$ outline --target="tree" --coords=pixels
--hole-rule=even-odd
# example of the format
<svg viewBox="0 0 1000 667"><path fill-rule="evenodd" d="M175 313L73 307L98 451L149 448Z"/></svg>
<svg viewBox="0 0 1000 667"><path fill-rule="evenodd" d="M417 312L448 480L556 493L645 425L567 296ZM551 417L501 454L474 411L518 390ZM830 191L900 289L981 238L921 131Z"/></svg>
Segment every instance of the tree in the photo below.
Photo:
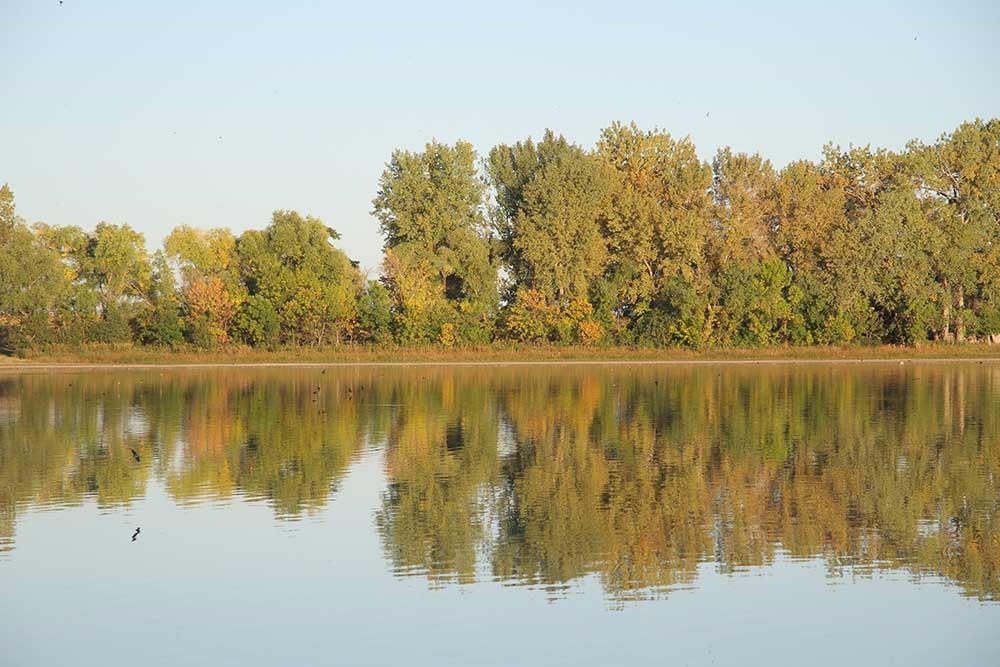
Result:
<svg viewBox="0 0 1000 667"><path fill-rule="evenodd" d="M6 183L0 189L0 354L14 354L50 340L56 302L67 289L67 281L57 255L39 242L21 218L16 215L13 192Z"/></svg>
<svg viewBox="0 0 1000 667"><path fill-rule="evenodd" d="M883 230L874 216L884 195L895 188L907 186L900 181L900 165L898 157L888 151L854 146L843 152L838 146L826 145L818 168L829 189L843 194L843 218L833 227L829 247L830 253L825 263L829 282L833 288L832 304L835 314L828 327L817 339L883 341L885 334L885 316L880 310L880 299L890 278L885 272L890 261L885 252L885 242L896 243L891 237L886 238Z"/></svg>
<svg viewBox="0 0 1000 667"><path fill-rule="evenodd" d="M392 324L393 334L397 341L405 344L434 342L439 338L443 325L456 317L455 308L445 300L428 258L415 254L411 246L402 246L396 249L386 249L382 263L383 285L391 300Z"/></svg>
<svg viewBox="0 0 1000 667"><path fill-rule="evenodd" d="M148 345L171 347L180 344L183 340L183 322L181 316L181 305L172 269L162 251L157 251L154 255L152 263L153 273L149 295L150 306L142 316L138 328L138 342Z"/></svg>
<svg viewBox="0 0 1000 667"><path fill-rule="evenodd" d="M230 230L222 228L200 230L184 225L175 228L164 240L164 249L167 257L174 261L185 285L209 276L218 277L235 297L241 290L238 260L236 252L236 239Z"/></svg>
<svg viewBox="0 0 1000 667"><path fill-rule="evenodd" d="M931 147L914 140L908 147L908 170L916 184L924 209L943 237L943 242L933 254L934 271L944 293L942 303L942 325L939 335L945 339L964 340L968 326L972 321L989 322L997 308L997 267L1000 256L1000 193L996 185L1000 177L1000 120L977 120L963 124L952 133L943 135ZM1000 329L978 327L981 334L990 335L1000 333Z"/></svg>
<svg viewBox="0 0 1000 667"><path fill-rule="evenodd" d="M609 212L614 178L612 170L604 163L548 131L537 148L530 140L511 147L499 146L490 153L490 174L497 193L498 209L496 223L508 268L513 281L512 290L536 289L558 305L564 305L580 295L585 297L596 280L602 276L608 259L608 251L603 227Z"/></svg>
<svg viewBox="0 0 1000 667"><path fill-rule="evenodd" d="M236 248L242 277L250 296L258 295L270 302L278 316L281 340L292 343L322 345L326 343L338 343L354 328L358 295L361 288L361 276L348 257L330 243L340 238L339 234L320 220L310 216L303 217L297 211L274 211L271 222L264 231L250 230L241 235Z"/></svg>
<svg viewBox="0 0 1000 667"><path fill-rule="evenodd" d="M192 341L200 347L212 348L230 341L229 324L237 311L238 305L233 299L221 279L216 276L206 276L191 282L185 291L185 299L187 307L186 319Z"/></svg>
<svg viewBox="0 0 1000 667"><path fill-rule="evenodd" d="M421 271L438 283L437 293L454 312L444 318L460 325L458 329L466 340L488 338L488 326L497 305L496 268L491 258L489 233L483 214L485 186L476 169L476 155L470 144L460 141L453 146L431 141L421 153L398 150L394 152L380 179L378 192L373 201L373 214L379 221L384 238L386 251L392 251L400 261L407 263L409 272ZM400 286L390 281L386 284L390 290L398 292Z"/></svg>
<svg viewBox="0 0 1000 667"><path fill-rule="evenodd" d="M897 187L880 194L876 208L869 214L867 223L872 232L870 243L874 252L872 265L878 278L878 287L872 291L872 297L881 321L883 335L889 342L913 344L925 341L931 333L940 329L942 311L936 305L943 297L939 284L935 282L932 268L933 250L945 242L939 230L935 229L923 210L914 191L907 187Z"/></svg>
<svg viewBox="0 0 1000 667"><path fill-rule="evenodd" d="M716 207L716 257L719 267L731 262L750 262L770 259L775 256L774 236L777 226L775 203L776 176L770 162L757 154L733 153L728 147L719 150L713 161L714 182L712 192Z"/></svg>
<svg viewBox="0 0 1000 667"><path fill-rule="evenodd" d="M775 241L779 255L792 272L793 282L801 293L800 308L807 334L802 342L819 343L845 343L853 339L857 333L853 323L867 308L867 298L842 273L841 269L852 264L854 259L844 253L848 247L836 244L838 239L843 239L848 225L845 210L846 196L843 189L837 186L832 176L810 161L799 161L790 164L780 172L775 192L777 223Z"/></svg>
<svg viewBox="0 0 1000 667"><path fill-rule="evenodd" d="M502 144L491 149L486 162L488 181L494 192L496 203L491 215L493 228L497 236L498 251L509 279L505 297L506 301L513 301L515 292L522 287L530 288L534 286L531 262L522 253L523 241L518 241L524 229L519 220L524 214L526 206L526 192L538 174L559 160L575 160L585 157L585 151L580 147L567 141L562 135L557 135L551 130L546 130L542 140L536 144L530 138L510 146Z"/></svg>
<svg viewBox="0 0 1000 667"><path fill-rule="evenodd" d="M229 341L236 332L228 330L236 314L247 297L247 290L243 284L236 249L236 239L230 230L222 228L202 230L182 225L173 230L164 240L165 255L180 274L186 312L186 336L198 345L212 347ZM214 304L222 307L218 313L210 310Z"/></svg>
<svg viewBox="0 0 1000 667"><path fill-rule="evenodd" d="M52 227L42 224L36 225L36 234L48 249L62 258L71 287L60 309L61 330L75 333L68 342L80 343L86 340L107 343L131 342L133 325L138 326L137 318L147 306L154 271L145 247L144 236L126 224L118 225L100 222L90 234L76 226Z"/></svg>
<svg viewBox="0 0 1000 667"><path fill-rule="evenodd" d="M280 323L278 314L272 302L262 295L255 294L248 297L240 306L236 319L236 329L245 343L258 347L266 347L272 345L277 339L280 332Z"/></svg>
<svg viewBox="0 0 1000 667"><path fill-rule="evenodd" d="M723 267L718 279L720 298L718 341L722 344L735 344L754 347L809 342L799 307L803 292L793 283L792 273L779 257L763 261L738 263L729 263Z"/></svg>
<svg viewBox="0 0 1000 667"><path fill-rule="evenodd" d="M375 344L386 344L392 341L392 304L390 292L382 283L376 280L369 280L360 299L358 307L358 330L362 339Z"/></svg>
<svg viewBox="0 0 1000 667"><path fill-rule="evenodd" d="M627 126L615 123L602 131L597 147L598 155L621 175L621 186L613 191L613 204L606 226L610 255L609 279L615 293L615 311L635 322L652 307L671 308L662 299L668 295L667 284L678 280L692 285L697 292L708 290L707 243L712 230L710 221L712 175L711 168L699 159L689 138L674 140L669 134L658 129L642 132L634 123Z"/></svg>
<svg viewBox="0 0 1000 667"><path fill-rule="evenodd" d="M99 305L104 316L116 308L129 306L145 298L152 279L152 267L145 248L144 236L125 224L117 225L101 222L88 237L86 251L81 260L83 278L95 288L99 296Z"/></svg>

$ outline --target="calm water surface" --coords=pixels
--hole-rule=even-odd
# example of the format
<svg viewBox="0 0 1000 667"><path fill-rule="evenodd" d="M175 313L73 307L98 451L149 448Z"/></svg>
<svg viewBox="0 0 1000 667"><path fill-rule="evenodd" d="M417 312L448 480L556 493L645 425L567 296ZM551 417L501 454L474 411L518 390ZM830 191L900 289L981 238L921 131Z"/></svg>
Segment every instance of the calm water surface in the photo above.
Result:
<svg viewBox="0 0 1000 667"><path fill-rule="evenodd" d="M1000 664L1000 363L748 366L205 369L51 373L0 371L0 665L359 664Z"/></svg>

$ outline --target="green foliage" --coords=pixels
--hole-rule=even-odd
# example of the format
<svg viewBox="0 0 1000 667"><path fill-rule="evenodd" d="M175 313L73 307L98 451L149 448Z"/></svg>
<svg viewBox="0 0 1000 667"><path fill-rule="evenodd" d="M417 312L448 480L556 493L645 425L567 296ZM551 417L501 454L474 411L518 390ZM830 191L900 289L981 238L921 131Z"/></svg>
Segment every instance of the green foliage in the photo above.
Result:
<svg viewBox="0 0 1000 667"><path fill-rule="evenodd" d="M430 142L419 152L394 150L379 181L372 212L386 241L380 277L368 282L335 243L340 235L317 218L276 210L268 227L235 236L230 230L177 227L165 238L163 251L148 256L142 235L127 225L99 223L91 232L77 226L28 225L17 216L10 187L0 187L0 353L11 354L52 345L117 344L223 346L237 341L254 346L338 344L349 340L384 345L480 345L499 339L567 345L612 343L690 348L859 343L919 344L925 341L1000 340L1000 120L976 119L928 144L914 140L900 153L866 147L825 145L820 162L795 161L778 171L762 157L719 148L710 164L700 159L691 140L616 122L605 128L591 151L547 130L542 138L495 146L480 165L471 144Z"/></svg>
<svg viewBox="0 0 1000 667"><path fill-rule="evenodd" d="M583 149L569 142L562 135L556 136L552 130L546 130L541 142L535 144L530 138L511 146L499 145L490 151L486 163L489 184L494 190L496 205L491 215L493 228L497 236L499 254L514 282L509 297L519 285L530 284L532 278L530 269L516 244L519 233L517 220L526 207L526 191L538 173L559 160L576 160L585 157Z"/></svg>
<svg viewBox="0 0 1000 667"><path fill-rule="evenodd" d="M149 298L150 304L137 323L137 339L141 344L161 347L174 347L183 342L183 324L181 316L181 304L176 288L173 273L163 252L157 251L153 258L153 274Z"/></svg>
<svg viewBox="0 0 1000 667"><path fill-rule="evenodd" d="M801 289L793 284L791 272L779 258L766 261L727 265L719 279L720 326L717 332L720 344L734 344L742 346L769 346L789 342L808 342L800 307L804 295Z"/></svg>
<svg viewBox="0 0 1000 667"><path fill-rule="evenodd" d="M269 347L276 342L280 329L279 317L271 301L259 294L249 296L242 304L234 322L243 342L250 345L260 347Z"/></svg>
<svg viewBox="0 0 1000 667"><path fill-rule="evenodd" d="M127 225L114 225L102 222L96 226L95 231L87 236L85 247L75 256L80 278L94 289L98 296L100 311L105 318L126 318L133 310L137 302L145 298L152 280L152 267L145 248L144 236Z"/></svg>
<svg viewBox="0 0 1000 667"><path fill-rule="evenodd" d="M603 130L597 146L597 154L620 174L620 186L613 190L613 206L605 225L612 259L609 268L617 298L616 313L639 318L667 282L676 279L695 281L706 271L706 246L712 231L709 218L712 173L710 167L699 159L689 138L674 140L668 133L658 130L643 133L633 124L626 126L616 123Z"/></svg>
<svg viewBox="0 0 1000 667"><path fill-rule="evenodd" d="M518 293L515 301L506 311L506 330L511 337L522 342L537 342L546 341L550 339L555 317L555 310L547 301L544 294L537 290L525 289Z"/></svg>
<svg viewBox="0 0 1000 667"><path fill-rule="evenodd" d="M49 250L16 214L13 192L5 184L0 190L0 354L14 354L49 342L52 337L52 322L57 301L67 288L68 284L57 255Z"/></svg>
<svg viewBox="0 0 1000 667"><path fill-rule="evenodd" d="M774 231L777 226L776 203L777 177L770 162L757 155L735 154L728 147L719 150L712 164L714 179L712 190L715 206L715 226L718 232L715 242L714 255L720 267L732 263L747 263L769 259L775 256Z"/></svg>
<svg viewBox="0 0 1000 667"><path fill-rule="evenodd" d="M269 302L277 314L280 338L283 342L297 344L314 344L337 343L352 332L355 325L357 302L361 289L361 276L345 254L330 243L340 237L335 230L324 225L321 220L292 211L276 211L269 226L264 231L250 230L239 238L236 248L242 280L250 295L258 295Z"/></svg>
<svg viewBox="0 0 1000 667"><path fill-rule="evenodd" d="M699 349L707 346L711 339L711 327L714 322L713 310L707 294L700 291L691 284L680 278L673 278L667 281L657 296L652 307L636 319L632 332L632 342L643 345L660 346L678 346Z"/></svg>
<svg viewBox="0 0 1000 667"><path fill-rule="evenodd" d="M431 141L422 153L395 150L379 182L379 190L373 201L373 214L379 221L385 240L384 284L389 292L395 317L394 327L400 342L437 342L442 334L442 327L447 324L448 337L457 336L466 342L480 342L489 335L487 321L492 319L497 305L497 271L490 254L490 241L483 214L485 186L476 169L476 155L470 144L458 141L453 147Z"/></svg>
<svg viewBox="0 0 1000 667"><path fill-rule="evenodd" d="M603 228L609 214L615 179L613 170L605 163L548 130L537 146L530 140L510 146L501 145L491 151L488 161L488 170L498 203L493 222L499 238L500 252L514 281L514 291L521 287L537 290L560 305L587 293L604 272L608 258L608 247Z"/></svg>

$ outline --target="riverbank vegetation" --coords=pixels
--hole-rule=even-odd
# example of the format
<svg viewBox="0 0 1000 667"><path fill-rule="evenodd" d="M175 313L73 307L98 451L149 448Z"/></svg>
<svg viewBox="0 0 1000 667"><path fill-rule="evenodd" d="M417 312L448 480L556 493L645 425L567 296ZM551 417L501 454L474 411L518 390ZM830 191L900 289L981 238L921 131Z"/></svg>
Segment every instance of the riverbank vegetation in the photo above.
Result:
<svg viewBox="0 0 1000 667"><path fill-rule="evenodd" d="M1000 347L981 343L930 343L918 346L889 345L867 346L831 346L821 345L756 348L718 348L699 350L680 348L556 345L495 342L487 345L463 346L446 349L439 346L414 347L353 345L296 347L265 349L241 345L229 345L212 350L200 349L190 346L167 348L127 345L50 346L42 350L31 351L24 357L0 357L0 371L5 367L20 369L53 364L114 365L197 365L366 364L469 364L609 362L634 363L741 362L876 362L885 360L916 361L950 360L957 361L1000 361Z"/></svg>
<svg viewBox="0 0 1000 667"><path fill-rule="evenodd" d="M380 276L366 276L336 244L337 231L318 219L292 211L276 211L267 227L235 234L230 229L177 227L151 255L142 236L127 224L98 223L91 232L77 226L29 225L16 215L11 188L0 188L0 352L7 355L87 349L234 350L472 348L526 346L615 346L709 350L820 345L911 345L926 342L1000 342L1000 120L967 122L929 146L914 140L903 151L827 145L819 162L796 161L778 170L764 157L720 149L709 163L699 158L690 139L616 123L604 129L595 148L587 150L554 133L492 148L481 160L469 143L429 143L423 152L395 151L379 181L372 208L386 241Z"/></svg>

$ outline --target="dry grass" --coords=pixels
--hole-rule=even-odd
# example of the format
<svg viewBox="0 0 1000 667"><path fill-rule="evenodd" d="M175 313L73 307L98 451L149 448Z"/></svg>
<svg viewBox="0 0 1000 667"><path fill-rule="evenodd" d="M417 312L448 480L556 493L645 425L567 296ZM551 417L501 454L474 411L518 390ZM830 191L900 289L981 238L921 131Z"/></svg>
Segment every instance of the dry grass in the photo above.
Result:
<svg viewBox="0 0 1000 667"><path fill-rule="evenodd" d="M1000 346L972 344L964 345L932 344L918 347L885 346L867 347L842 347L822 346L755 349L725 349L702 351L666 349L612 347L490 346L453 349L435 348L368 348L364 347L302 348L268 351L249 348L230 348L214 351L192 350L163 350L134 347L93 346L79 349L48 350L23 358L0 357L0 366L62 364L103 364L113 365L146 364L184 365L197 364L366 363L444 363L596 361L776 361L789 360L842 361L900 359L1000 359Z"/></svg>

